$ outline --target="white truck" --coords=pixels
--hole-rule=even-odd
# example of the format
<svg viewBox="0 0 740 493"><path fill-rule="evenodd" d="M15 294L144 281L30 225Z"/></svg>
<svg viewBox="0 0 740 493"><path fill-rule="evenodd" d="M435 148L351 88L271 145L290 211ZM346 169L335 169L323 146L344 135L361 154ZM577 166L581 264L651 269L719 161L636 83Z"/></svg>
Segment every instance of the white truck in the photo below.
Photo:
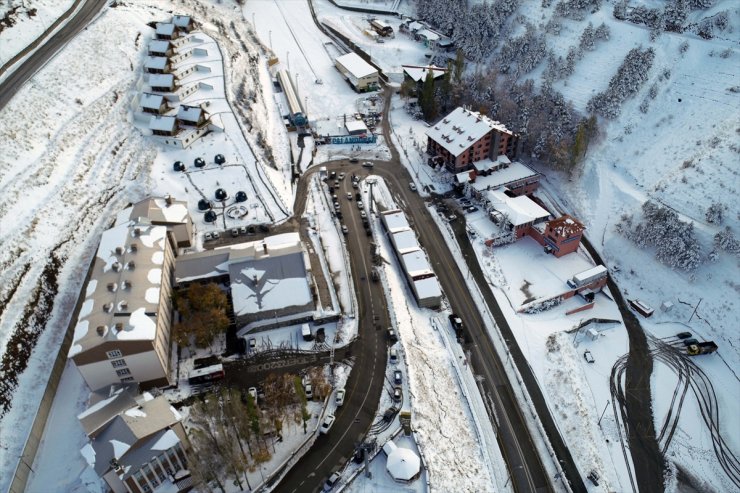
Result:
<svg viewBox="0 0 740 493"><path fill-rule="evenodd" d="M607 276L607 269L602 265L600 265L577 274L567 281L568 286L574 289L577 289L592 283Z"/></svg>

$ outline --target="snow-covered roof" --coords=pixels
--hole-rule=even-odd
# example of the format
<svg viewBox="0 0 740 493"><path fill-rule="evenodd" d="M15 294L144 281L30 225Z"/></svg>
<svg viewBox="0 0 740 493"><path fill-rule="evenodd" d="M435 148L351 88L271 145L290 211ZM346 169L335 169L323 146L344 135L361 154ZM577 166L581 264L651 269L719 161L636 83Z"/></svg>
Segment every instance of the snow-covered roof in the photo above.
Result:
<svg viewBox="0 0 740 493"><path fill-rule="evenodd" d="M157 35L161 35L170 36L174 33L176 26L172 23L157 23L155 31Z"/></svg>
<svg viewBox="0 0 740 493"><path fill-rule="evenodd" d="M161 56L147 56L145 60L144 67L147 69L152 69L163 70L167 67L168 63L168 58Z"/></svg>
<svg viewBox="0 0 740 493"><path fill-rule="evenodd" d="M308 281L309 266L298 233L286 233L267 237L261 240L224 247L205 252L183 255L178 258L175 275L177 282L185 282L228 274L231 286L234 311L237 316L266 313L272 316L281 310L298 307L308 311L314 304Z"/></svg>
<svg viewBox="0 0 740 493"><path fill-rule="evenodd" d="M115 459L124 469L123 477L134 474L143 464L148 462L155 456L175 445L180 439L171 427L181 420L181 416L169 403L163 395L155 398L145 394L137 398L134 405L118 412L107 421L104 426L93 438L83 454L93 468L101 476L111 469L111 460Z"/></svg>
<svg viewBox="0 0 740 493"><path fill-rule="evenodd" d="M344 55L337 57L336 61L341 65L356 78L362 78L377 73L377 69L365 61L360 56L353 52L351 52Z"/></svg>
<svg viewBox="0 0 740 493"><path fill-rule="evenodd" d="M394 233L405 230L410 229L410 226L405 215L402 211L395 209L397 210L390 210L382 213L381 217L386 226L387 230L391 233Z"/></svg>
<svg viewBox="0 0 740 493"><path fill-rule="evenodd" d="M526 196L509 197L504 192L492 190L483 193L493 208L506 216L509 223L515 226L537 221L549 217L549 212L544 209L530 198Z"/></svg>
<svg viewBox="0 0 740 493"><path fill-rule="evenodd" d="M176 118L172 116L167 116L155 115L150 118L149 127L150 130L164 131L169 132L174 132L177 127Z"/></svg>
<svg viewBox="0 0 740 493"><path fill-rule="evenodd" d="M387 453L386 466L387 470L394 480L403 481L408 481L418 474L419 475L421 463L419 456L413 451L404 447L399 447L393 444L393 447L387 447L384 445L383 450Z"/></svg>
<svg viewBox="0 0 740 493"><path fill-rule="evenodd" d="M151 40L148 46L149 53L166 53L170 49L171 43L169 40Z"/></svg>
<svg viewBox="0 0 740 493"><path fill-rule="evenodd" d="M585 226L578 220L567 214L548 222L548 226L553 234L560 237L570 237L579 234L585 230Z"/></svg>
<svg viewBox="0 0 740 493"><path fill-rule="evenodd" d="M478 191L494 190L525 179L537 177L539 174L524 164L516 161L508 165L508 167L502 168L492 172L488 176L477 175L471 186ZM482 160L491 163L496 163L489 160Z"/></svg>
<svg viewBox="0 0 740 493"><path fill-rule="evenodd" d="M428 73L431 72L433 78L435 79L441 77L446 73L446 69L432 65L428 66L420 66L402 65L403 72L416 82L425 81Z"/></svg>
<svg viewBox="0 0 740 493"><path fill-rule="evenodd" d="M418 244L415 232L409 229L410 230L400 231L392 234L392 240L398 253L403 254L419 249L419 244Z"/></svg>
<svg viewBox="0 0 740 493"><path fill-rule="evenodd" d="M190 122L197 122L203 113L203 109L199 106L195 106L181 105L178 110L177 115L177 119Z"/></svg>
<svg viewBox="0 0 740 493"><path fill-rule="evenodd" d="M166 226L153 226L145 217L115 225L102 233L92 273L78 319L68 357L72 357L103 344L114 341L150 341L155 339L162 281L162 272L168 247Z"/></svg>
<svg viewBox="0 0 740 493"><path fill-rule="evenodd" d="M422 29L416 32L417 35L430 41L434 41L440 39L440 35L428 29Z"/></svg>
<svg viewBox="0 0 740 493"><path fill-rule="evenodd" d="M148 82L151 87L165 87L170 88L174 87L175 82L175 78L173 74L150 74L148 80Z"/></svg>
<svg viewBox="0 0 740 493"><path fill-rule="evenodd" d="M599 265L592 268L574 275L573 279L578 281L587 280L593 277L597 276L602 277L606 277L608 271L604 265Z"/></svg>
<svg viewBox="0 0 740 493"><path fill-rule="evenodd" d="M188 27L191 22L191 17L186 15L174 15L172 19L172 22L175 26L180 27Z"/></svg>
<svg viewBox="0 0 740 493"><path fill-rule="evenodd" d="M158 110L164 102L164 96L160 95L148 93L143 93L140 98L140 105L144 108L150 109L154 109Z"/></svg>
<svg viewBox="0 0 740 493"><path fill-rule="evenodd" d="M365 133L369 131L365 123L361 120L348 120L345 125L347 130L350 134L357 133L361 133L359 132Z"/></svg>
<svg viewBox="0 0 740 493"><path fill-rule="evenodd" d="M118 217L125 220L141 217L145 217L155 224L186 224L191 222L186 201L180 201L169 198L154 197L142 200L123 210Z"/></svg>
<svg viewBox="0 0 740 493"><path fill-rule="evenodd" d="M455 179L457 183L463 184L467 183L471 181L471 171L467 170L469 171L458 172L460 173L455 174Z"/></svg>
<svg viewBox="0 0 740 493"><path fill-rule="evenodd" d="M426 135L446 149L454 156L458 156L478 141L492 130L512 134L509 130L502 124L476 112L471 111L462 107L460 106L426 131Z"/></svg>
<svg viewBox="0 0 740 493"><path fill-rule="evenodd" d="M410 31L415 32L426 27L423 23L416 21L412 21L414 22L409 23L408 27Z"/></svg>
<svg viewBox="0 0 740 493"><path fill-rule="evenodd" d="M413 279L422 276L434 275L434 273L426 255L422 250L416 250L402 255L401 256L402 263L409 277Z"/></svg>
<svg viewBox="0 0 740 493"><path fill-rule="evenodd" d="M86 434L90 437L94 437L101 428L117 415L126 410L131 408L137 404L136 397L139 391L138 383L132 383L123 385L115 385L93 392L91 396L88 408L77 416Z"/></svg>
<svg viewBox="0 0 740 493"><path fill-rule="evenodd" d="M420 301L432 299L440 299L442 295L442 292L436 276L433 276L422 279L414 280L413 283L417 296Z"/></svg>

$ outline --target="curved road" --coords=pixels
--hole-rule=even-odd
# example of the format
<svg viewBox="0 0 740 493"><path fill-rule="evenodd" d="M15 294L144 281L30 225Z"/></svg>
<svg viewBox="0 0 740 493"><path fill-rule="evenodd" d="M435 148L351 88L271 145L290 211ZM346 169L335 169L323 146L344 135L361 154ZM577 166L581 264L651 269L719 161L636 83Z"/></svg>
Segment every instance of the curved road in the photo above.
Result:
<svg viewBox="0 0 740 493"><path fill-rule="evenodd" d="M495 410L494 427L511 475L510 481L517 492L537 492L554 490L527 429L525 420L507 376L490 339L478 306L468 291L465 279L455 263L442 235L420 196L407 188L411 180L390 140L386 138L392 153L391 161L376 161L372 174L383 177L412 224L433 265L446 296L455 312L459 314L472 340L470 347L472 365L483 378L484 397ZM382 287L369 281L371 266L368 244L355 202L346 200L346 193L354 193L347 176L337 192L343 213L343 222L349 229L348 241L354 284L358 294L360 325L354 352L356 360L347 385L348 403L337 413L337 420L328 436L320 436L312 448L286 475L279 485L277 491L292 492L317 490L329 474L351 457L355 445L361 441L371 423L382 388L386 361L386 343L382 330L388 323ZM327 169L367 176L367 170L344 161L322 163ZM299 216L305 206L307 177L316 172L314 167L301 178L294 212ZM584 485L576 474L574 484ZM352 413L359 402L360 408Z"/></svg>
<svg viewBox="0 0 740 493"><path fill-rule="evenodd" d="M56 33L50 38L0 84L0 109L4 108L20 88L50 59L87 25L106 4L108 0L87 0L73 17Z"/></svg>

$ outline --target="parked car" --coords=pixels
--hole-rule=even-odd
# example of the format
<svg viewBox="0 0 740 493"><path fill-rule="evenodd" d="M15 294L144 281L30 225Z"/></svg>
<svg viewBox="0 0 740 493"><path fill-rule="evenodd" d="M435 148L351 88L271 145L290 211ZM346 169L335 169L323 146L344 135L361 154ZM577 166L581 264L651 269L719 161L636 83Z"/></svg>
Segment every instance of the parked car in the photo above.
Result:
<svg viewBox="0 0 740 493"><path fill-rule="evenodd" d="M355 199L358 201L361 201L362 199L362 194L359 192L358 191L355 195Z"/></svg>
<svg viewBox="0 0 740 493"><path fill-rule="evenodd" d="M345 389L342 388L337 390L335 400L337 406L339 407L343 405L345 396Z"/></svg>
<svg viewBox="0 0 740 493"><path fill-rule="evenodd" d="M256 338L252 338L254 337L248 339L248 347L250 351L254 350L256 347Z"/></svg>
<svg viewBox="0 0 740 493"><path fill-rule="evenodd" d="M342 171L338 176L338 178L340 181L344 179L345 175L344 171L343 173Z"/></svg>
<svg viewBox="0 0 740 493"><path fill-rule="evenodd" d="M393 380L395 384L399 385L401 384L403 379L403 375L401 371L396 369L393 373Z"/></svg>
<svg viewBox="0 0 740 493"><path fill-rule="evenodd" d="M470 206L466 208L466 211L469 213L475 212L479 210L476 206Z"/></svg>
<svg viewBox="0 0 740 493"><path fill-rule="evenodd" d="M331 171L329 174L329 178L331 179L335 179L337 175L336 171Z"/></svg>
<svg viewBox="0 0 740 493"><path fill-rule="evenodd" d="M450 223L451 222L457 219L457 216L453 214L448 216L447 215L447 219Z"/></svg>
<svg viewBox="0 0 740 493"><path fill-rule="evenodd" d="M361 218L366 219L367 217L367 215L365 211L364 210L360 210L360 214Z"/></svg>
<svg viewBox="0 0 740 493"><path fill-rule="evenodd" d="M374 165L375 164L369 161L364 161L366 162L363 162L362 166L368 168L372 168Z"/></svg>
<svg viewBox="0 0 740 493"><path fill-rule="evenodd" d="M331 474L331 475L326 481L323 487L323 492L326 493L332 490L334 487L338 482L340 478L339 474L335 472Z"/></svg>
<svg viewBox="0 0 740 493"><path fill-rule="evenodd" d="M355 163L359 162L358 158L354 157L353 157L349 159L350 164L351 163Z"/></svg>
<svg viewBox="0 0 740 493"><path fill-rule="evenodd" d="M373 282L375 282L379 281L380 277L378 271L374 267L371 273L371 278Z"/></svg>
<svg viewBox="0 0 740 493"><path fill-rule="evenodd" d="M204 236L204 241L209 241L213 239L213 237L212 233L208 232L206 232Z"/></svg>
<svg viewBox="0 0 740 493"><path fill-rule="evenodd" d="M363 208L363 202L360 200L358 200L357 205L358 209L362 210Z"/></svg>
<svg viewBox="0 0 740 493"><path fill-rule="evenodd" d="M313 397L312 389L312 385L311 383L307 383L305 386L305 393L307 400L311 400Z"/></svg>
<svg viewBox="0 0 740 493"><path fill-rule="evenodd" d="M344 235L348 235L348 227L344 224L341 226L342 232Z"/></svg>
<svg viewBox="0 0 740 493"><path fill-rule="evenodd" d="M394 343L398 341L398 336L395 329L391 327L387 328L387 333L388 339Z"/></svg>
<svg viewBox="0 0 740 493"><path fill-rule="evenodd" d="M321 425L319 430L321 434L327 434L336 419L334 415L330 414L325 417L325 418Z"/></svg>
<svg viewBox="0 0 740 493"><path fill-rule="evenodd" d="M416 185L412 182L410 182L409 185L409 189L414 192L418 190L417 189Z"/></svg>
<svg viewBox="0 0 740 493"><path fill-rule="evenodd" d="M587 363L593 363L596 361L595 360L592 354L589 350L586 350L583 356Z"/></svg>
<svg viewBox="0 0 740 493"><path fill-rule="evenodd" d="M239 236L239 232L238 228L233 228L231 231L231 236L233 237L237 237Z"/></svg>
<svg viewBox="0 0 740 493"><path fill-rule="evenodd" d="M682 332L677 334L676 333L676 337L680 339L685 339L693 337L691 332Z"/></svg>
<svg viewBox="0 0 740 493"><path fill-rule="evenodd" d="M347 193L347 200L352 201L353 199L352 193Z"/></svg>
<svg viewBox="0 0 740 493"><path fill-rule="evenodd" d="M402 391L401 387L394 387L393 394L393 400L398 402L402 400Z"/></svg>
<svg viewBox="0 0 740 493"><path fill-rule="evenodd" d="M247 228L243 226L239 228L239 233L242 235L246 235L247 233Z"/></svg>
<svg viewBox="0 0 740 493"><path fill-rule="evenodd" d="M266 224L260 224L259 226L259 230L264 233L268 233L270 231L270 227Z"/></svg>
<svg viewBox="0 0 740 493"><path fill-rule="evenodd" d="M359 182L357 181L353 181L352 183L352 187L356 189L360 188L359 187Z"/></svg>
<svg viewBox="0 0 740 493"><path fill-rule="evenodd" d="M395 347L390 349L389 357L389 361L394 364L398 363L398 351Z"/></svg>
<svg viewBox="0 0 740 493"><path fill-rule="evenodd" d="M213 239L219 239L220 237L220 233L216 231L215 230L212 234Z"/></svg>
<svg viewBox="0 0 740 493"><path fill-rule="evenodd" d="M251 395L255 404L257 403L258 399L258 395L257 388L255 387L249 387L248 391L249 395Z"/></svg>

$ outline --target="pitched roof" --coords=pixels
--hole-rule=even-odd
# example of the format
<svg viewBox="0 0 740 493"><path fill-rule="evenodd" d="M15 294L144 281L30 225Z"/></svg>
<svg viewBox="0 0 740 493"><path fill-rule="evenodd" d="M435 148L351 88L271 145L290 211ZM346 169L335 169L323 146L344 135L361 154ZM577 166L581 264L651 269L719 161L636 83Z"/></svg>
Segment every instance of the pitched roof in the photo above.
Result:
<svg viewBox="0 0 740 493"><path fill-rule="evenodd" d="M163 116L158 115L150 117L149 128L151 130L163 131L170 132L174 132L177 127L176 117L171 116Z"/></svg>
<svg viewBox="0 0 740 493"><path fill-rule="evenodd" d="M416 82L425 81L428 73L431 72L434 79L436 79L442 76L446 73L447 69L432 65L428 66L420 66L402 65L403 72Z"/></svg>
<svg viewBox="0 0 740 493"><path fill-rule="evenodd" d="M169 62L168 58L161 56L147 56L145 60L144 67L148 69L164 70L167 66Z"/></svg>
<svg viewBox="0 0 740 493"><path fill-rule="evenodd" d="M92 273L78 318L69 355L71 357L105 343L115 341L154 340L157 328L156 314L159 308L162 272L167 247L166 226L154 226L143 217L136 220L118 224L102 233Z"/></svg>
<svg viewBox="0 0 740 493"><path fill-rule="evenodd" d="M151 87L162 87L173 88L175 84L175 76L172 74L150 74L149 77L148 82Z"/></svg>
<svg viewBox="0 0 740 493"><path fill-rule="evenodd" d="M195 106L181 105L178 110L177 115L177 120L182 120L190 122L197 122L203 114L204 110L199 106Z"/></svg>
<svg viewBox="0 0 740 493"><path fill-rule="evenodd" d="M506 216L509 223L515 226L517 226L547 218L550 213L544 209L530 198L524 195L523 196L511 197L500 191L491 190L484 193L490 204L495 210L500 212Z"/></svg>
<svg viewBox="0 0 740 493"><path fill-rule="evenodd" d="M354 52L351 52L336 58L336 61L341 65L357 79L377 73L377 69L368 63Z"/></svg>
<svg viewBox="0 0 740 493"><path fill-rule="evenodd" d="M461 107L460 106L426 131L426 135L446 149L454 156L458 156L465 151L492 130L512 134L504 125L485 116Z"/></svg>
<svg viewBox="0 0 740 493"><path fill-rule="evenodd" d="M159 109L164 102L164 97L161 95L149 93L143 93L140 98L140 104L143 108L154 109Z"/></svg>
<svg viewBox="0 0 740 493"><path fill-rule="evenodd" d="M176 26L179 27L187 27L191 22L191 17L186 15L174 15L172 19L172 23Z"/></svg>
<svg viewBox="0 0 740 493"><path fill-rule="evenodd" d="M157 23L155 32L159 35L171 36L174 32L176 26L171 23Z"/></svg>

